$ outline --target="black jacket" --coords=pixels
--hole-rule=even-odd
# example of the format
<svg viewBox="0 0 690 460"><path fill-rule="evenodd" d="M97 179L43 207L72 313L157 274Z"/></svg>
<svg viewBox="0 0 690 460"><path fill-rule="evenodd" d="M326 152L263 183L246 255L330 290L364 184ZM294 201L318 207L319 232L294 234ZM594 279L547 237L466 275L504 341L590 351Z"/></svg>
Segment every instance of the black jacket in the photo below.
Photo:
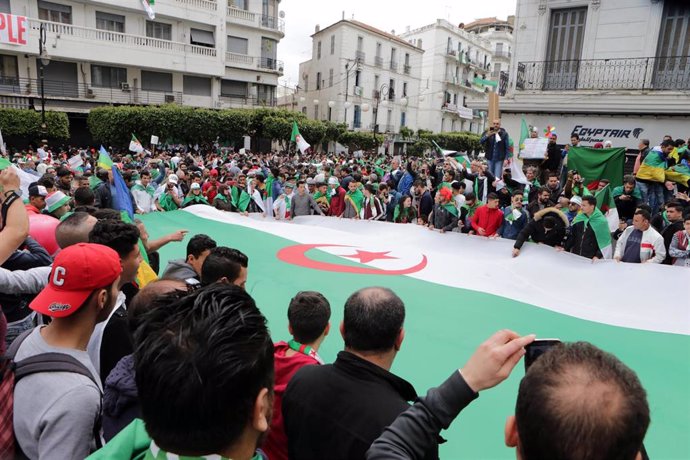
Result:
<svg viewBox="0 0 690 460"><path fill-rule="evenodd" d="M403 412L409 408L408 401L416 399L417 395L411 384L378 366L360 358L349 352L341 351L333 365L305 366L296 373L288 385L283 400L282 409L288 442L289 459L302 460L357 460L362 459L374 440ZM438 445L434 442L427 452L426 458L438 458Z"/></svg>
<svg viewBox="0 0 690 460"><path fill-rule="evenodd" d="M36 241L31 237L27 237L22 246L17 250L2 264L2 268L12 271L17 270L28 270L37 267L48 266L52 264L52 258L41 244Z"/></svg>
<svg viewBox="0 0 690 460"><path fill-rule="evenodd" d="M592 228L583 221L581 221L570 227L571 231L566 240L564 247L566 251L591 259L595 257L602 259L603 256L597 242L595 234Z"/></svg>
<svg viewBox="0 0 690 460"><path fill-rule="evenodd" d="M455 371L443 384L438 387L430 389L428 393L395 420L373 444L367 453L367 460L384 459L408 459L421 458L428 449L435 444L441 429L447 429L463 408L479 396L467 384L459 372Z"/></svg>
<svg viewBox="0 0 690 460"><path fill-rule="evenodd" d="M110 184L104 182L99 185L94 191L95 199L95 206L101 209L109 208L111 209L113 208L112 195L110 189Z"/></svg>
<svg viewBox="0 0 690 460"><path fill-rule="evenodd" d="M662 263L666 265L672 265L672 258L669 253L669 249L673 239L673 236L678 232L684 229L682 218L680 221L674 222L668 225L660 232L662 237L663 237L667 255L665 259Z"/></svg>
<svg viewBox="0 0 690 460"><path fill-rule="evenodd" d="M435 204L434 208L430 222L434 227L434 228L439 230L443 229L445 231L449 232L453 230L457 227L458 223L458 216L454 215L443 206L439 204Z"/></svg>
<svg viewBox="0 0 690 460"><path fill-rule="evenodd" d="M564 244L563 243L568 225L568 219L561 211L554 207L548 207L534 214L534 218L530 220L523 230L519 233L513 248L521 249L525 242L530 240L536 243L541 243L553 247ZM546 216L553 216L556 220L556 224L554 228L547 232L544 227L543 221Z"/></svg>

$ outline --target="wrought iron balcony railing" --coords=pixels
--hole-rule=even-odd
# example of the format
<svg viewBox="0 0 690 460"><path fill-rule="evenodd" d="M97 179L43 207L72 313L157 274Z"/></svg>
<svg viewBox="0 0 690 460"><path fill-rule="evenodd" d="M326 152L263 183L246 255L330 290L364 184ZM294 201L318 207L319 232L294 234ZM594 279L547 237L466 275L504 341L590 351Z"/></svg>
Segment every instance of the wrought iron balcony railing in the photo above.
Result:
<svg viewBox="0 0 690 460"><path fill-rule="evenodd" d="M519 62L516 80L516 89L520 91L541 90L545 91L584 90L660 90L669 91L690 89L690 56L676 56L672 57L653 57L586 60L571 60L528 62Z"/></svg>

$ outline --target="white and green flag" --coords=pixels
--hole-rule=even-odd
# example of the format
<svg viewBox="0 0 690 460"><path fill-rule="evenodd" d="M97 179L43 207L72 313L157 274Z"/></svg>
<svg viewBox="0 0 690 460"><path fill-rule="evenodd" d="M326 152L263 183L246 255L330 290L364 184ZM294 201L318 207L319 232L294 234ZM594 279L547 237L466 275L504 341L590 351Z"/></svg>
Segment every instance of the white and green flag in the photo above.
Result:
<svg viewBox="0 0 690 460"><path fill-rule="evenodd" d="M300 152L304 154L306 150L310 148L310 144L306 142L300 133L296 121L293 121L293 124L291 136L291 142L295 142Z"/></svg>

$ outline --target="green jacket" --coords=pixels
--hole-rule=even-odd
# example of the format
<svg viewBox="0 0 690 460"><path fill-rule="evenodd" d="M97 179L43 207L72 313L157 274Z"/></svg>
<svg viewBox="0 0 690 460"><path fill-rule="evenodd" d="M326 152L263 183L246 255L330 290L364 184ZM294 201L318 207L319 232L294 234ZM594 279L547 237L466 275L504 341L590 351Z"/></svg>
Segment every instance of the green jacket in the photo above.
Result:
<svg viewBox="0 0 690 460"><path fill-rule="evenodd" d="M132 423L125 428L113 438L102 448L95 452L86 459L90 460L142 460L144 459L152 441L145 428L143 420L139 419L135 419Z"/></svg>

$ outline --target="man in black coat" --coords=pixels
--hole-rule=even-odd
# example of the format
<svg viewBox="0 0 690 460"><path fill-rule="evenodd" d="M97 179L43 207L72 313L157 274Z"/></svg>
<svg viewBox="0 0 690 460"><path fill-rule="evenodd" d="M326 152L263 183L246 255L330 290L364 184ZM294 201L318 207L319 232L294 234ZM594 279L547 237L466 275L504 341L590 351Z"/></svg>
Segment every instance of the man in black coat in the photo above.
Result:
<svg viewBox="0 0 690 460"><path fill-rule="evenodd" d="M663 262L664 265L672 265L672 258L669 254L669 250L674 234L683 230L683 206L677 202L669 202L665 207L665 213L660 213L656 215L652 221L652 226L660 233L664 240L664 244L666 248L667 254L666 258Z"/></svg>
<svg viewBox="0 0 690 460"><path fill-rule="evenodd" d="M526 241L530 241L547 245L553 247L562 246L569 224L567 217L564 213L555 207L549 207L537 212L519 234L514 245L513 253L513 257L519 256L522 247Z"/></svg>
<svg viewBox="0 0 690 460"><path fill-rule="evenodd" d="M366 288L356 292L346 301L341 331L345 344L345 350L340 352L334 364L319 366L305 366L297 372L288 385L283 400L282 408L288 443L289 459L363 460L371 444L398 415L409 408L408 401L414 400L417 395L411 384L389 371L402 343L404 335L403 325L405 313L403 302L390 290L383 288ZM435 442L424 458L438 458L438 446Z"/></svg>

